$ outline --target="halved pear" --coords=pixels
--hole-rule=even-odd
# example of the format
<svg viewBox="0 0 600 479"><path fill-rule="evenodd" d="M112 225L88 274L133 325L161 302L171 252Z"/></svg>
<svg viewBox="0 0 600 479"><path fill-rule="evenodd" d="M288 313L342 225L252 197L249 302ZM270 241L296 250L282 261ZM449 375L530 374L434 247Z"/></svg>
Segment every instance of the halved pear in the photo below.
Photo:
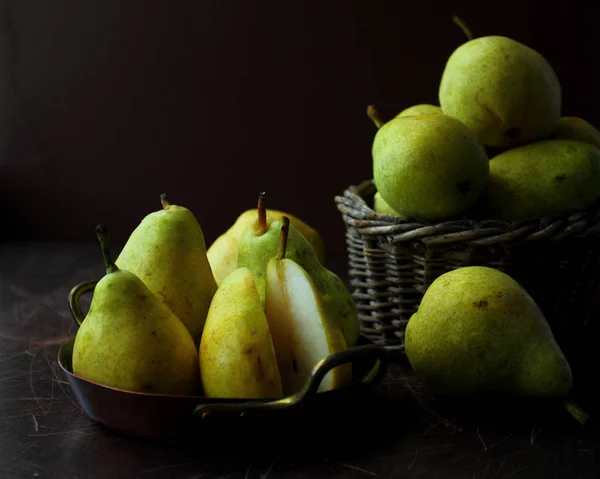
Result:
<svg viewBox="0 0 600 479"><path fill-rule="evenodd" d="M265 303L265 310L276 354L285 396L297 393L306 383L315 365L329 355L346 349L346 343L342 333L326 316L322 301L312 280L308 274L297 262L278 256L269 261L267 269ZM350 363L336 367L326 374L318 390L320 392L336 389L351 381L352 371Z"/></svg>

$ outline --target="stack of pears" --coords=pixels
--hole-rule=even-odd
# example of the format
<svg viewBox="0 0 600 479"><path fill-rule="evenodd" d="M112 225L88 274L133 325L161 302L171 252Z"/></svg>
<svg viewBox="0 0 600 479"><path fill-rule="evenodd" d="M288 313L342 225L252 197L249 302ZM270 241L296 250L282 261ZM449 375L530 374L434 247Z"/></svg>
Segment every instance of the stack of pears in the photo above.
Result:
<svg viewBox="0 0 600 479"><path fill-rule="evenodd" d="M407 108L385 123L372 105L367 110L378 129L372 145L373 175L377 190L372 205L376 212L427 221L442 221L460 218L487 219L515 222L580 211L594 204L600 197L600 132L582 117L562 116L562 92L558 76L548 61L537 51L511 38L496 35L474 38L464 22L455 18L469 39L453 51L446 63L439 83L438 104L418 104Z"/></svg>
<svg viewBox="0 0 600 479"><path fill-rule="evenodd" d="M262 192L257 208L243 213L229 230L219 237L207 251L202 229L193 213L185 207L171 204L165 194L161 196L162 209L148 214L134 230L115 262L110 252L106 226L98 225L97 230L107 273L96 285L90 309L76 335L73 350L73 372L86 379L115 388L145 393L233 398L275 398L296 393L304 386L316 365L329 355L356 345L359 337L358 314L351 295L339 278L324 267L324 245L319 233L301 220L284 212L265 208L266 197ZM347 384L352 374L351 365L342 365L328 372L318 391L335 389Z"/></svg>

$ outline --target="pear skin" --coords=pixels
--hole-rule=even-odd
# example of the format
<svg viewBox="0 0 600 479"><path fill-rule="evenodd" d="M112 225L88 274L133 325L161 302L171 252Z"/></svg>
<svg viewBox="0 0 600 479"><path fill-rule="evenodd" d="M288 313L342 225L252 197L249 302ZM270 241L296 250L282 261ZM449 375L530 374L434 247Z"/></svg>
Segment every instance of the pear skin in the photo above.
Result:
<svg viewBox="0 0 600 479"><path fill-rule="evenodd" d="M108 273L96 284L89 312L77 332L73 348L72 365L75 374L90 381L123 390L154 394L195 395L199 390L198 357L197 349L189 332L182 323L145 285L137 276L127 270L120 270L112 263L107 246L103 246ZM106 228L100 227L101 242L106 243Z"/></svg>
<svg viewBox="0 0 600 479"><path fill-rule="evenodd" d="M590 144L573 140L546 140L510 149L490 159L490 172L488 184L475 209L478 217L488 219L495 219L509 222L540 218L549 215L576 212L584 209L596 201L600 195L600 149Z"/></svg>
<svg viewBox="0 0 600 479"><path fill-rule="evenodd" d="M409 107L405 109L398 113L397 117L404 116L411 116L443 114L441 107L436 105L428 104L418 104Z"/></svg>
<svg viewBox="0 0 600 479"><path fill-rule="evenodd" d="M249 227L256 223L258 215L258 208L254 208L243 212L232 226L215 240L208 249L207 254L217 285L232 271L237 267L239 243L245 232ZM302 233L312 245L315 250L319 260L323 264L325 264L325 248L323 240L319 232L300 219L283 211L268 209L266 211L268 225L274 220L280 219L283 215L287 216L290 220Z"/></svg>
<svg viewBox="0 0 600 479"><path fill-rule="evenodd" d="M148 214L131 234L116 261L118 266L137 275L146 285L183 323L187 328L198 345L210 303L217 288L207 257L202 229L193 213L187 208L169 203L164 195L160 198L164 209Z"/></svg>
<svg viewBox="0 0 600 479"><path fill-rule="evenodd" d="M356 306L350 293L341 279L332 272L328 270L319 262L314 249L300 231L290 224L288 236L286 257L299 264L309 274L315 285L319 295L327 312L326 316L341 330L348 346L352 347L357 343L360 332L360 328ZM254 276L262 304L265 302L266 275L269 260L278 255L282 220L277 220L272 222L264 234L260 234L255 230L251 228L247 230L240 243L239 249L238 266L248 268Z"/></svg>
<svg viewBox="0 0 600 479"><path fill-rule="evenodd" d="M206 321L199 349L199 365L204 392L207 397L256 399L267 398L278 398L283 396L280 373L269 327L252 274L245 268L237 268L224 279L213 298Z"/></svg>
<svg viewBox="0 0 600 479"><path fill-rule="evenodd" d="M459 216L475 204L486 184L489 172L489 160L486 152L474 135L462 122L450 116L440 114L436 115L401 116L384 123L380 120L374 122L380 124L372 145L373 177L378 191L392 209L404 216L426 220L443 220Z"/></svg>
<svg viewBox="0 0 600 479"><path fill-rule="evenodd" d="M488 392L506 392L532 397L564 397L572 388L572 374L569 364L557 342L541 310L521 285L508 275L496 269L476 266L455 269L440 276L429 286L418 308L408 322L405 333L405 351L412 367L436 392L449 395L474 394Z"/></svg>
<svg viewBox="0 0 600 479"><path fill-rule="evenodd" d="M510 38L492 35L471 39L454 50L446 63L439 86L439 102L444 114L454 117L463 122L485 146L507 148L547 138L558 124L562 107L562 93L559 80L553 68L539 52Z"/></svg>
<svg viewBox="0 0 600 479"><path fill-rule="evenodd" d="M402 216L392 208L387 203L383 198L379 192L376 192L373 199L373 210L379 213L397 216Z"/></svg>
<svg viewBox="0 0 600 479"><path fill-rule="evenodd" d="M584 119L577 117L562 117L559 122L557 127L550 136L551 139L559 139L574 140L588 143L597 147L600 148L600 131Z"/></svg>

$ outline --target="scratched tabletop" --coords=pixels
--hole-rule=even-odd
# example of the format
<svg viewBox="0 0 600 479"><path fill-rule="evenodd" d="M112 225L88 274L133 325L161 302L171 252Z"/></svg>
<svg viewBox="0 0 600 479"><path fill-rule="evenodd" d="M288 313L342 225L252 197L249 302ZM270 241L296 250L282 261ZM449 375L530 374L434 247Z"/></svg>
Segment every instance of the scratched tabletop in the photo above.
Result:
<svg viewBox="0 0 600 479"><path fill-rule="evenodd" d="M566 413L562 403L519 400L452 400L436 398L421 388L402 359L395 362L376 389L337 406L338 413L295 423L294 427L281 428L267 419L252 428L230 423L197 429L195 437L164 441L122 436L87 419L56 362L58 348L77 332L66 303L68 292L78 282L102 277L102 264L96 244L8 243L0 245L0 478L56 477L61 478L141 478L145 479L212 478L366 478L370 477L495 479L506 478L600 478L599 439L593 420L584 427ZM342 262L337 272L344 275Z"/></svg>

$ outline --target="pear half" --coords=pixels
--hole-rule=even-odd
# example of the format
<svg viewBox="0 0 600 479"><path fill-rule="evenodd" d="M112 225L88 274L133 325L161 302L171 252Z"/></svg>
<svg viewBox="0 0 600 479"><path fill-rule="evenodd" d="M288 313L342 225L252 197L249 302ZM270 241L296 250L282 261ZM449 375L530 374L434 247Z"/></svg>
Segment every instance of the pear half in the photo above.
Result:
<svg viewBox="0 0 600 479"><path fill-rule="evenodd" d="M274 257L270 260L267 269L265 304L265 310L274 345L282 381L284 395L296 394L306 384L314 367L323 359L329 355L346 349L346 344L342 333L326 316L322 301L312 280L306 271L297 263L290 259ZM341 387L351 380L352 371L350 363L337 367L326 374L319 387L318 392L323 392Z"/></svg>

